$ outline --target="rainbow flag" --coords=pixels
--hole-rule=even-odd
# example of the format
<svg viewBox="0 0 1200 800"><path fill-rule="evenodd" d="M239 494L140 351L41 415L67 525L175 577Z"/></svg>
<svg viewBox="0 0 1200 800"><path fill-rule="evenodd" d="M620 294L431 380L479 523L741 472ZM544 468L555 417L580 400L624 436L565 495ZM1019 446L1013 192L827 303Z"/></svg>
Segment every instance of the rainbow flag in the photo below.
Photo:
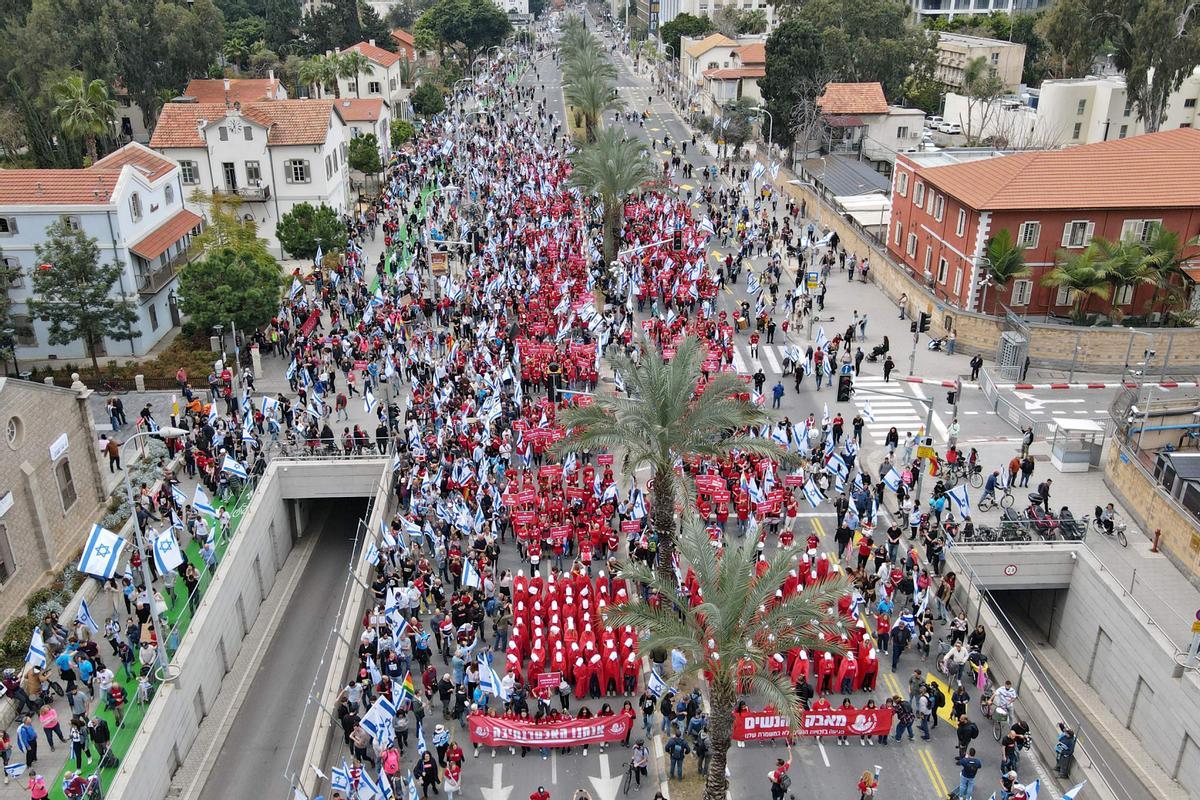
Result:
<svg viewBox="0 0 1200 800"><path fill-rule="evenodd" d="M406 698L415 698L415 686L410 671L405 674L403 681L399 684L400 697L396 698L397 703L401 702Z"/></svg>

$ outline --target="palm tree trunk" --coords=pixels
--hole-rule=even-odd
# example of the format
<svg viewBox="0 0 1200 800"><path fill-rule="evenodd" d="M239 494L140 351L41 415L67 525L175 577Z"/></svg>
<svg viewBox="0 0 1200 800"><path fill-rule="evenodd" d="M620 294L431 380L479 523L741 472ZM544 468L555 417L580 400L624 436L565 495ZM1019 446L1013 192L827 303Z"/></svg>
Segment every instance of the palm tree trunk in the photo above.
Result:
<svg viewBox="0 0 1200 800"><path fill-rule="evenodd" d="M711 756L705 780L703 800L726 800L728 783L726 777L727 755L730 747L733 717L733 708L737 700L735 688L728 676L717 676L710 687L711 710L709 720L711 740Z"/></svg>
<svg viewBox="0 0 1200 800"><path fill-rule="evenodd" d="M657 536L657 555L656 570L660 579L668 585L675 585L676 581L674 570L675 536L674 494L672 488L674 478L669 467L666 470L656 468L651 498L651 519L652 527Z"/></svg>
<svg viewBox="0 0 1200 800"><path fill-rule="evenodd" d="M93 134L88 134L86 137L86 147L88 154L90 164L95 164L98 159L97 142L96 136Z"/></svg>
<svg viewBox="0 0 1200 800"><path fill-rule="evenodd" d="M603 225L604 241L604 255L606 264L610 264L617 259L617 242L623 211L623 201L614 198L611 202L607 200L604 201Z"/></svg>

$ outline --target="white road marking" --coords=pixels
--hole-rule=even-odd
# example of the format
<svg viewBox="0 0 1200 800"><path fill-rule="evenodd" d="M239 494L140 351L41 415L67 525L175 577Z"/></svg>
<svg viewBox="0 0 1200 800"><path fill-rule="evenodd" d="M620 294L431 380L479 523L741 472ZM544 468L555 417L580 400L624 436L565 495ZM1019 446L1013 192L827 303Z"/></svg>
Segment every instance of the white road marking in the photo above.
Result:
<svg viewBox="0 0 1200 800"><path fill-rule="evenodd" d="M818 739L817 743L820 754L825 765L828 769L830 767L830 763L828 759L827 754L822 742Z"/></svg>
<svg viewBox="0 0 1200 800"><path fill-rule="evenodd" d="M778 374L782 374L782 370L772 351L772 347L768 345L763 347L763 352L773 372Z"/></svg>
<svg viewBox="0 0 1200 800"><path fill-rule="evenodd" d="M484 800L508 800L513 789L512 785L507 787L502 786L502 776L503 764L499 762L493 764L493 778L491 787L479 787Z"/></svg>
<svg viewBox="0 0 1200 800"><path fill-rule="evenodd" d="M557 748L551 748L551 781L552 785L557 785Z"/></svg>

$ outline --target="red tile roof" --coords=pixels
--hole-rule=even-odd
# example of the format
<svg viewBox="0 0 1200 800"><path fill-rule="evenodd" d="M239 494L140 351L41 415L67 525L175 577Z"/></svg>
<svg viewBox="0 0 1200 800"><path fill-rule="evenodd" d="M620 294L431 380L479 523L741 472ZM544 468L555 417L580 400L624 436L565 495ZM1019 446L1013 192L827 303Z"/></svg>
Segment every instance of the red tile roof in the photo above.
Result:
<svg viewBox="0 0 1200 800"><path fill-rule="evenodd" d="M747 45L734 51L740 61L746 65L765 65L766 60L765 49L765 43L760 42Z"/></svg>
<svg viewBox="0 0 1200 800"><path fill-rule="evenodd" d="M876 81L866 83L828 83L824 92L818 100L818 105L823 113L836 115L859 114L886 114L889 108L881 84Z"/></svg>
<svg viewBox="0 0 1200 800"><path fill-rule="evenodd" d="M0 170L0 206L27 205L102 205L108 203L117 183L126 167L134 170L148 181L155 181L169 174L175 168L174 164L139 144L132 143L83 169L26 169Z"/></svg>
<svg viewBox="0 0 1200 800"><path fill-rule="evenodd" d="M385 67L390 67L400 60L401 57L397 54L367 42L361 42L347 48L341 52L352 51L357 51L368 57L372 61Z"/></svg>
<svg viewBox="0 0 1200 800"><path fill-rule="evenodd" d="M224 79L192 79L182 94L185 96L195 98L198 103L214 103L237 102L243 104L276 98L280 88L279 79L229 79L230 88L227 94L224 85Z"/></svg>
<svg viewBox="0 0 1200 800"><path fill-rule="evenodd" d="M977 210L1200 207L1200 148L1200 129L1186 128L1058 150L1019 153L955 164L921 169L922 179Z"/></svg>
<svg viewBox="0 0 1200 800"><path fill-rule="evenodd" d="M416 48L412 34L400 28L391 30L391 37L401 46L407 46L410 53Z"/></svg>
<svg viewBox="0 0 1200 800"><path fill-rule="evenodd" d="M243 105L240 111L243 117L268 129L268 145L299 145L324 143L327 138L331 111L337 112L332 99L290 99L261 102ZM206 144L199 132L201 121L210 126L224 119L230 112L223 103L173 103L164 105L150 142L152 148L204 148Z"/></svg>
<svg viewBox="0 0 1200 800"><path fill-rule="evenodd" d="M181 210L146 236L131 246L130 251L148 260L152 260L157 258L174 244L200 224L202 218L189 210Z"/></svg>
<svg viewBox="0 0 1200 800"><path fill-rule="evenodd" d="M732 80L737 79L760 78L765 76L765 66L749 66L751 67L736 68L714 69L707 70L702 74L706 77L718 80Z"/></svg>
<svg viewBox="0 0 1200 800"><path fill-rule="evenodd" d="M385 101L380 98L354 99L344 98L334 103L343 119L347 121L365 121L374 122L379 120L383 112Z"/></svg>

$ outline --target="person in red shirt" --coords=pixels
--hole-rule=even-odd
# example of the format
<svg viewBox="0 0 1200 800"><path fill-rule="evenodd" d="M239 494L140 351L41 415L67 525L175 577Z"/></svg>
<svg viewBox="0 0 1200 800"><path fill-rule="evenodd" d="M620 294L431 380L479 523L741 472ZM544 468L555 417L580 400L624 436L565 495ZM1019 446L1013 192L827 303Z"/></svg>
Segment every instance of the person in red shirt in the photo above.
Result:
<svg viewBox="0 0 1200 800"><path fill-rule="evenodd" d="M529 795L529 800L550 800L550 794L545 790L543 786L538 786L537 790Z"/></svg>
<svg viewBox="0 0 1200 800"><path fill-rule="evenodd" d="M792 763L792 757L789 743L788 748L788 755L787 759L777 759L775 768L769 774L769 778L771 785L771 792L772 800L782 800L787 793L788 785L790 785L790 779L785 780L786 773L789 771Z"/></svg>

